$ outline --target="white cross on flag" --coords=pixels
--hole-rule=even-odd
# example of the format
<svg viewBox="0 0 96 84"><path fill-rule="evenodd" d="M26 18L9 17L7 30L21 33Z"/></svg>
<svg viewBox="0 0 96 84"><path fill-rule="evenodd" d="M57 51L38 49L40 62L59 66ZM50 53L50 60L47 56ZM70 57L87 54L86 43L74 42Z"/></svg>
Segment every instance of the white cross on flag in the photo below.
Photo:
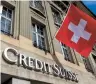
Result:
<svg viewBox="0 0 96 84"><path fill-rule="evenodd" d="M71 5L68 11L67 15L60 28L58 32L57 31L56 39L63 43L63 44L67 44L66 45L73 48L83 56L86 57L88 57L89 53L91 52L92 48L96 42L95 43L96 37L96 20L95 20L91 17L79 9L73 5Z"/></svg>
<svg viewBox="0 0 96 84"><path fill-rule="evenodd" d="M82 19L80 19L80 21L78 25L74 25L71 21L69 24L68 29L71 30L74 34L71 39L73 42L78 43L78 42L80 38L81 37L85 39L85 40L89 40L91 36L91 34L84 30L86 26L87 23L88 22Z"/></svg>

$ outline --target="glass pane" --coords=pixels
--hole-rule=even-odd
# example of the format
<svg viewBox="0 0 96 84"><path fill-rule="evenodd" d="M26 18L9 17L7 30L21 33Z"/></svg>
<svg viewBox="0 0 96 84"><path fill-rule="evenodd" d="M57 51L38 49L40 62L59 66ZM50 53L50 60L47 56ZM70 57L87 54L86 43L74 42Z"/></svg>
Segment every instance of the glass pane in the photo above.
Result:
<svg viewBox="0 0 96 84"><path fill-rule="evenodd" d="M41 36L41 32L39 28L37 31Z"/></svg>
<svg viewBox="0 0 96 84"><path fill-rule="evenodd" d="M38 45L40 49L43 49L41 37L39 35L38 37L38 44L40 45Z"/></svg>
<svg viewBox="0 0 96 84"><path fill-rule="evenodd" d="M1 30L4 31L5 27L5 20L7 20L3 17L1 17Z"/></svg>
<svg viewBox="0 0 96 84"><path fill-rule="evenodd" d="M1 17L1 22L5 24L5 20L7 20L3 17Z"/></svg>
<svg viewBox="0 0 96 84"><path fill-rule="evenodd" d="M67 50L64 50L65 60L69 60L68 54Z"/></svg>
<svg viewBox="0 0 96 84"><path fill-rule="evenodd" d="M5 33L6 31L6 33L10 33L11 26L10 25L6 25Z"/></svg>
<svg viewBox="0 0 96 84"><path fill-rule="evenodd" d="M35 33L36 31L35 24L32 24L32 29Z"/></svg>
<svg viewBox="0 0 96 84"><path fill-rule="evenodd" d="M36 34L34 32L32 35L33 43L34 47L38 47L37 46Z"/></svg>
<svg viewBox="0 0 96 84"><path fill-rule="evenodd" d="M40 35L43 35L43 28L42 28L38 26L37 25L37 30Z"/></svg>
<svg viewBox="0 0 96 84"><path fill-rule="evenodd" d="M5 24L1 22L1 31L4 31L5 27Z"/></svg>
<svg viewBox="0 0 96 84"><path fill-rule="evenodd" d="M2 10L2 15L5 16L6 16L6 13L8 13L4 10Z"/></svg>
<svg viewBox="0 0 96 84"><path fill-rule="evenodd" d="M42 41L38 40L38 44L40 48L42 45L41 46L41 42Z"/></svg>
<svg viewBox="0 0 96 84"><path fill-rule="evenodd" d="M37 37L39 37L38 40L40 49L45 49L45 47L44 38L40 36Z"/></svg>
<svg viewBox="0 0 96 84"><path fill-rule="evenodd" d="M67 56L67 50L63 49L65 56Z"/></svg>
<svg viewBox="0 0 96 84"><path fill-rule="evenodd" d="M41 27L40 28L40 29L43 33L43 28Z"/></svg>
<svg viewBox="0 0 96 84"><path fill-rule="evenodd" d="M7 10L7 9L8 8L4 7L3 6L2 15L6 16Z"/></svg>
<svg viewBox="0 0 96 84"><path fill-rule="evenodd" d="M12 10L10 10L8 9L7 13L7 17L11 19L12 15Z"/></svg>
<svg viewBox="0 0 96 84"><path fill-rule="evenodd" d="M53 9L52 10L53 14L52 12L53 16L53 18L55 23L59 23L60 25L61 21L61 18L59 12Z"/></svg>
<svg viewBox="0 0 96 84"><path fill-rule="evenodd" d="M12 10L9 10L8 8L8 13L12 14Z"/></svg>
<svg viewBox="0 0 96 84"><path fill-rule="evenodd" d="M6 27L5 31L6 33L10 33L11 25L11 21L10 21L6 19Z"/></svg>
<svg viewBox="0 0 96 84"><path fill-rule="evenodd" d="M33 42L36 42L36 34L34 32L32 36Z"/></svg>
<svg viewBox="0 0 96 84"><path fill-rule="evenodd" d="M41 44L41 38L38 34L38 43L40 47Z"/></svg>
<svg viewBox="0 0 96 84"><path fill-rule="evenodd" d="M42 48L45 49L45 42L42 42Z"/></svg>
<svg viewBox="0 0 96 84"><path fill-rule="evenodd" d="M41 31L41 35L43 35L43 28L40 28Z"/></svg>
<svg viewBox="0 0 96 84"><path fill-rule="evenodd" d="M41 31L39 26L37 26L37 31L40 35L41 33Z"/></svg>
<svg viewBox="0 0 96 84"><path fill-rule="evenodd" d="M5 31L6 33L10 33L11 26L10 22L7 22L6 20L6 27Z"/></svg>
<svg viewBox="0 0 96 84"><path fill-rule="evenodd" d="M7 26L11 26L11 21L10 21L6 19L6 24Z"/></svg>
<svg viewBox="0 0 96 84"><path fill-rule="evenodd" d="M41 41L44 42L44 38L42 37L41 36Z"/></svg>
<svg viewBox="0 0 96 84"><path fill-rule="evenodd" d="M43 32L41 32L41 35L43 35Z"/></svg>
<svg viewBox="0 0 96 84"><path fill-rule="evenodd" d="M11 19L12 15L13 14L7 13L7 17Z"/></svg>

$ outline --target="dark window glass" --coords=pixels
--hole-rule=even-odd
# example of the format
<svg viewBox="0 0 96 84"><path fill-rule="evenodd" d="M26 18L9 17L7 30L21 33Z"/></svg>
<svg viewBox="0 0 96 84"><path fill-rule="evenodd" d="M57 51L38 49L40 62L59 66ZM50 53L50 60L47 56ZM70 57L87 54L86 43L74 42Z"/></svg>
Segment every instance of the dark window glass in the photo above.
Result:
<svg viewBox="0 0 96 84"><path fill-rule="evenodd" d="M45 50L45 45L44 32L44 28L37 24L32 24L32 28L33 32L32 30L33 36L32 34L33 43L35 46L36 47L41 48L39 49Z"/></svg>
<svg viewBox="0 0 96 84"><path fill-rule="evenodd" d="M6 34L10 34L11 27L12 21L12 10L7 9L9 8L3 7L2 11L1 20L1 31Z"/></svg>
<svg viewBox="0 0 96 84"><path fill-rule="evenodd" d="M52 13L54 21L55 24L60 25L61 24L61 20L60 13L54 9L52 7Z"/></svg>
<svg viewBox="0 0 96 84"><path fill-rule="evenodd" d="M69 50L69 49L66 45L61 43L62 51L64 55L64 59L73 63L74 63L71 53Z"/></svg>

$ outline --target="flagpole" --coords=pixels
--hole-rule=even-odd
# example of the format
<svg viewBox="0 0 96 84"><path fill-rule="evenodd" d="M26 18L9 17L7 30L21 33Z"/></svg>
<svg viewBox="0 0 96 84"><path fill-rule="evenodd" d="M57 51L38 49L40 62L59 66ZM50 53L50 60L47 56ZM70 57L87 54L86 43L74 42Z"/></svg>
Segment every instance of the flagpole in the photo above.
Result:
<svg viewBox="0 0 96 84"><path fill-rule="evenodd" d="M51 41L49 45L49 48L52 43L52 47L53 51L52 54L53 54L55 55L55 51L53 41L52 35L50 29L49 21L48 20L48 16L46 15L46 16L48 23L49 28L47 29L49 29L49 33L50 35ZM46 8L45 2L44 0L45 10ZM45 15L46 13L47 15L47 11L45 11ZM46 51L45 53L47 53Z"/></svg>
<svg viewBox="0 0 96 84"><path fill-rule="evenodd" d="M70 1L70 5L66 14L65 17L64 17L61 25L62 25L67 15L71 5L72 4L75 2ZM52 41L53 42L54 39L60 28L55 32L55 33L51 40L52 40L49 45L50 47L52 43L53 45ZM79 65L76 55L75 51L74 50L73 48L72 50L76 60L76 63Z"/></svg>

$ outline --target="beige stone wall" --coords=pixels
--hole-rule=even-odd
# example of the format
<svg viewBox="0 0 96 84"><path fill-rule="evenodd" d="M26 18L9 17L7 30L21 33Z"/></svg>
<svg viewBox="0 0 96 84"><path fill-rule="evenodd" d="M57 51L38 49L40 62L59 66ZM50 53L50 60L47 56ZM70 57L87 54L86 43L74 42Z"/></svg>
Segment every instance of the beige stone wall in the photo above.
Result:
<svg viewBox="0 0 96 84"><path fill-rule="evenodd" d="M5 5L11 4L13 8L14 12L14 16L13 33L13 37L2 34L0 34L1 39L0 42L2 43L1 50L3 51L6 47L10 46L15 48L19 50L23 53L28 55L31 56L35 57L43 61L46 61L50 63L57 63L59 65L63 65L63 66L68 68L79 74L79 78L80 82L77 84L95 84L95 79L93 75L91 73L87 72L83 63L81 56L76 52L75 52L71 49L72 54L74 61L77 64L74 64L65 60L61 50L60 44L54 37L55 34L57 30L56 26L54 24L51 8L50 3L48 1L44 2L45 10L46 10L45 14L46 18L33 11L33 10L29 8L29 2L27 1L19 1L21 2L15 1L6 1ZM68 82L63 79L62 79L48 75L47 75L24 69L21 67L13 66L8 64L4 62L2 58L1 57L2 61L2 73L5 73L22 77L27 79L31 79L43 81L55 84L64 84L62 83L69 84L73 84L73 82L68 81ZM46 46L52 51L49 53L45 54L45 52L39 49L34 47L32 43L32 33L31 24L33 20L33 18L41 24L45 25L45 26L47 33L47 43L51 46ZM54 51L55 49L56 56L52 55ZM78 67L77 63L78 61L79 65ZM39 78L42 76L42 79ZM92 64L94 64L92 60ZM85 7L84 10L86 10ZM90 82L93 81L93 83ZM24 72L21 71L23 70ZM4 3L3 1L2 3ZM7 66L7 70L6 68ZM78 5L79 7L79 4ZM20 40L17 40L18 39ZM1 53L2 55L2 52ZM95 69L94 70L95 72Z"/></svg>
<svg viewBox="0 0 96 84"><path fill-rule="evenodd" d="M25 37L23 37L21 35L21 41L22 39L22 38L24 39L24 43L25 43L27 44L22 44L22 41L20 42L19 40L19 44L15 45L14 45L16 41L17 40L13 41L14 39L11 38L10 40L10 38L5 36L6 40L7 41L1 40L1 54L0 52L1 56L0 58L1 62L1 72L4 73L12 75L13 77L15 76L20 79L20 78L26 80L36 80L49 83L54 84L65 84L63 83L68 84L94 84L96 83L96 79L91 73L87 72L85 68L84 68L82 64L79 66L78 66L75 64L73 64L69 62L62 60L62 58L61 58L59 53L56 54L59 55L58 58L60 60L60 64L59 65L61 64L62 66L68 70L69 70L76 73L79 81L78 83L73 82L69 80L66 81L64 78L56 77L50 74L46 74L41 72L37 72L33 70L29 70L25 68L24 68L21 66L18 67L17 65L13 65L9 64L6 62L5 61L2 57L2 52L3 52L5 48L10 47L12 47L16 49L21 53L27 56L34 57L32 58L38 59L44 62L46 62L52 64L56 63L59 64L49 55L45 55L41 56L40 54L42 53L37 49L34 54L32 49L32 51L30 50L31 51L27 50L31 47L29 47L30 43L30 41L26 40ZM10 43L8 42L12 42L13 43ZM38 54L35 53L38 52ZM11 53L10 56L12 56ZM7 40L8 38L8 41Z"/></svg>
<svg viewBox="0 0 96 84"><path fill-rule="evenodd" d="M70 62L69 62L65 60L64 61L63 55L57 52L56 51L56 56L52 55L49 53L45 54L45 52L37 48L36 48L32 45L32 41L27 38L26 38L22 36L21 35L19 40L17 40L15 39L6 35L2 34L0 35L1 37L1 42L4 42L8 44L19 48L24 50L35 54L36 55L41 56L39 57L44 57L46 59L52 60L56 62L57 64L62 65L63 64L70 67L77 69L82 71L87 72L84 66L84 64L80 63L80 65L79 66Z"/></svg>
<svg viewBox="0 0 96 84"><path fill-rule="evenodd" d="M59 57L63 60L61 61L65 61L64 58L64 56L62 54L60 43L56 40L54 36L55 36L56 31L58 30L54 24L52 13L51 6L54 3L50 2L46 1L47 2L43 2L44 8L45 6L45 14L46 18L40 15L34 11L29 7L29 2L27 1L10 1L6 2L8 1L4 2L1 2L6 5L6 3L10 4L9 5L11 4L14 8L14 17L13 30L14 28L13 37L20 40L16 40L15 42L15 38L13 41L12 39L14 38L10 37L8 38L7 39L5 38L9 36L6 36L6 37L2 34L4 36L3 40L9 42L9 44L11 39L11 41L12 41L12 45L15 44L16 46L20 46L20 47L28 50L33 52L33 53L37 51L39 51L35 54L38 54L40 51L40 55L43 56L45 56L45 52L41 50L34 47L33 48L32 41L32 33L31 24L33 20L33 18L38 22L44 25L45 25L45 26L47 33L47 43L50 45L48 46L51 51L46 55L50 55L53 54L54 50L56 53L57 54L57 53L61 54L59 55L60 56L56 55L57 57L47 56L45 57L49 58L53 58L58 61L58 58L56 58ZM78 53L71 49L72 55L75 63L78 64L78 63L81 64L83 63L82 59ZM58 9L60 10L59 7ZM9 38L10 38L10 39L9 41ZM26 46L23 46L24 45Z"/></svg>

